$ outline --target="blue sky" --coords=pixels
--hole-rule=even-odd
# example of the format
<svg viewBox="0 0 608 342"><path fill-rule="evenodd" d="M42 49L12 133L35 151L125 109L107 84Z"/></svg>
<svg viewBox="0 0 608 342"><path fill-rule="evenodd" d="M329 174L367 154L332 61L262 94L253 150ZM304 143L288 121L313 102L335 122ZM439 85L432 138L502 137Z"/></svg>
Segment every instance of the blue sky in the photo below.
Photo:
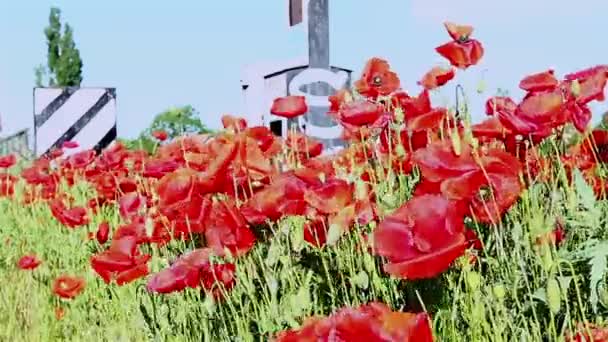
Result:
<svg viewBox="0 0 608 342"><path fill-rule="evenodd" d="M272 59L289 59L306 54L306 38L303 28L288 28L286 0L268 0L260 1L232 0L213 1L193 0L157 1L129 0L82 1L74 0L1 0L0 7L0 112L5 133L32 126L32 91L35 66L46 61L46 48L43 30L47 24L50 5L58 5L62 10L62 18L71 24L84 62L84 86L111 86L117 88L119 135L132 137L148 125L156 114L171 106L190 104L199 110L203 122L212 127L218 127L223 113L240 114L244 109L239 80L245 64ZM446 20L475 25L474 36L484 43L486 54L481 64L458 76L458 81L464 84L470 98L474 117L481 118L483 100L492 94L497 87L508 89L517 97L517 83L523 75L553 67L559 75L589 66L608 63L608 45L603 38L608 7L607 0L509 0L503 1L477 0L332 0L330 6L331 64L353 69L356 78L367 59L376 55L387 59L399 74L405 89L415 94L418 90L416 82L424 72L443 61L434 51L435 47L449 39L441 23ZM479 96L475 91L485 69L487 92ZM453 88L448 87L437 101L453 101ZM593 109L604 112L608 107L603 103Z"/></svg>

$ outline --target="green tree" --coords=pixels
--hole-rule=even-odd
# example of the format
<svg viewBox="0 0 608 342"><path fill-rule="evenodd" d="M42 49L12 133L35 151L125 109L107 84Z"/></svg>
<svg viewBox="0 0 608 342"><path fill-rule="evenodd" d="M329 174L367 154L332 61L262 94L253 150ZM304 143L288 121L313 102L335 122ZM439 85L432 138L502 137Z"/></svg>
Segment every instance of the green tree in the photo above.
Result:
<svg viewBox="0 0 608 342"><path fill-rule="evenodd" d="M123 139L119 140L129 149L143 149L152 154L159 142L151 135L156 131L166 131L169 140L188 134L201 134L212 133L213 131L207 128L201 121L198 112L192 106L188 105L187 106L171 108L157 115L149 127L141 133L139 137L133 140Z"/></svg>
<svg viewBox="0 0 608 342"><path fill-rule="evenodd" d="M79 86L82 81L82 68L83 64L80 55L79 51L76 47L73 38L73 31L69 24L66 24L63 36L61 37L60 48L61 53L57 64L56 75L57 84L61 86Z"/></svg>
<svg viewBox="0 0 608 342"><path fill-rule="evenodd" d="M73 31L69 24L65 25L64 30L62 35L61 13L60 9L54 7L50 9L49 24L44 31L47 41L47 62L46 69L42 66L35 68L35 78L37 86L44 86L44 76L48 76L48 86L58 86L62 87L69 86L80 86L82 79L82 69L83 63L81 59L79 50L76 47L73 37Z"/></svg>
<svg viewBox="0 0 608 342"><path fill-rule="evenodd" d="M53 76L56 72L60 56L61 27L60 14L60 9L52 7L49 16L49 26L45 28L44 32L47 39L47 65L50 76L49 77L49 85L51 86L55 85L55 80Z"/></svg>

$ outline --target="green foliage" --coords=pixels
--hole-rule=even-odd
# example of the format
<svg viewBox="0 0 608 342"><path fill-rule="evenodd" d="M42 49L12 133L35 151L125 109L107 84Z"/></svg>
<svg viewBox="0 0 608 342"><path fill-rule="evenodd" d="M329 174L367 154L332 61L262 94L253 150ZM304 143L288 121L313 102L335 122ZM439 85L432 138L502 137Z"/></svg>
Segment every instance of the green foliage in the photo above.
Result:
<svg viewBox="0 0 608 342"><path fill-rule="evenodd" d="M60 13L60 9L54 7L50 9L49 21L49 25L44 32L47 39L47 47L48 51L47 58L47 65L49 73L51 74L49 78L49 85L51 86L55 85L55 80L53 76L56 72L58 63L60 56L60 52L59 48L61 39L61 30Z"/></svg>
<svg viewBox="0 0 608 342"><path fill-rule="evenodd" d="M157 115L149 127L142 132L139 137L133 140L125 139L120 140L128 149L142 149L152 153L158 145L158 141L151 135L156 131L166 131L169 140L188 134L202 134L213 133L201 121L197 111L192 106L188 105L187 106L171 108Z"/></svg>
<svg viewBox="0 0 608 342"><path fill-rule="evenodd" d="M70 25L66 24L63 35L61 38L60 44L61 54L58 61L56 71L57 84L61 86L79 86L82 81L82 68L83 64L80 55L79 51L76 47L73 38L73 31Z"/></svg>
<svg viewBox="0 0 608 342"><path fill-rule="evenodd" d="M50 12L49 19L49 24L44 31L47 41L47 64L46 69L42 64L35 69L35 78L36 86L45 86L44 78L48 76L48 86L57 86L61 87L72 86L80 86L82 79L82 71L83 63L81 59L79 51L76 47L73 37L73 31L70 25L66 24L62 35L62 27L60 15L61 13L58 8L53 7Z"/></svg>

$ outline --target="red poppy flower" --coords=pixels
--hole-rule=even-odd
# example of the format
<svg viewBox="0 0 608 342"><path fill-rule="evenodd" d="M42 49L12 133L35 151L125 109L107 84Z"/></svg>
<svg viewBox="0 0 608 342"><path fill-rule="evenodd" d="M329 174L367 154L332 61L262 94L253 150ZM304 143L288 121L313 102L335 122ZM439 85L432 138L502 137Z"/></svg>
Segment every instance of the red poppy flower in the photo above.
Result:
<svg viewBox="0 0 608 342"><path fill-rule="evenodd" d="M582 105L574 101L571 101L566 104L564 111L576 129L580 132L585 132L589 123L591 119L592 115L591 111L587 105Z"/></svg>
<svg viewBox="0 0 608 342"><path fill-rule="evenodd" d="M197 172L190 169L183 168L167 174L157 183L156 188L159 198L158 206L161 213L166 216L171 217L177 217L181 211L188 206L194 196L198 196L197 192L198 188L197 176Z"/></svg>
<svg viewBox="0 0 608 342"><path fill-rule="evenodd" d="M224 128L227 129L233 130L237 132L239 132L244 131L247 127L247 123L246 119L240 117L236 117L231 115L223 115L221 119Z"/></svg>
<svg viewBox="0 0 608 342"><path fill-rule="evenodd" d="M116 230L113 235L113 240L121 239L121 238L129 236L136 238L137 244L141 244L149 242L150 237L148 236L146 224L146 217L142 216L136 216L132 218L130 223L119 226Z"/></svg>
<svg viewBox="0 0 608 342"><path fill-rule="evenodd" d="M14 187L18 180L17 177L14 176L10 174L1 174L0 172L0 197L9 197L13 195L14 193Z"/></svg>
<svg viewBox="0 0 608 342"><path fill-rule="evenodd" d="M608 65L601 65L590 68L574 73L566 75L564 84L566 87L568 92L572 93L572 83L576 80L579 84L578 94L572 94L576 99L576 102L580 104L586 104L594 100L601 101L605 100L604 89L608 80Z"/></svg>
<svg viewBox="0 0 608 342"><path fill-rule="evenodd" d="M422 79L417 83L425 88L425 89L430 90L440 87L444 85L454 78L455 72L453 68L445 69L441 67L434 67L422 77Z"/></svg>
<svg viewBox="0 0 608 342"><path fill-rule="evenodd" d="M286 96L284 97L276 98L273 102L271 109L271 113L278 116L290 119L305 114L308 110L304 96Z"/></svg>
<svg viewBox="0 0 608 342"><path fill-rule="evenodd" d="M194 250L179 257L170 267L166 268L150 277L147 282L147 288L149 292L164 293L169 293L181 291L187 287L196 288L201 284L201 272L205 267L209 267L210 261L210 257L213 253L210 248L203 248Z"/></svg>
<svg viewBox="0 0 608 342"><path fill-rule="evenodd" d="M353 202L353 189L352 185L341 179L334 178L328 180L320 185L312 187L306 190L304 194L304 200L312 207L325 214L335 214L348 205Z"/></svg>
<svg viewBox="0 0 608 342"><path fill-rule="evenodd" d="M48 159L49 158L52 160L56 159L62 156L64 153L63 149L54 147L49 151L48 155Z"/></svg>
<svg viewBox="0 0 608 342"><path fill-rule="evenodd" d="M238 209L232 201L227 200L213 203L212 214L208 217L204 234L207 245L218 255L223 255L225 247L234 255L243 255L253 248L256 240L255 236L248 226L247 222Z"/></svg>
<svg viewBox="0 0 608 342"><path fill-rule="evenodd" d="M87 214L87 210L83 207L79 207L67 208L62 200L58 199L50 202L49 204L52 214L58 221L64 225L69 228L75 228L89 223L89 219Z"/></svg>
<svg viewBox="0 0 608 342"><path fill-rule="evenodd" d="M557 219L554 229L548 232L537 237L535 241L536 245L547 245L560 246L565 239L566 233L564 228L564 224L561 219Z"/></svg>
<svg viewBox="0 0 608 342"><path fill-rule="evenodd" d="M429 342L433 341L431 325L429 317L424 313L417 314L397 312L393 311L385 304L373 302L356 307L345 307L328 317L317 317L307 319L301 328L294 330L290 330L279 333L275 341L280 342L313 341L321 340L358 341L408 341Z"/></svg>
<svg viewBox="0 0 608 342"><path fill-rule="evenodd" d="M589 341L600 342L604 342L608 341L608 327L601 327L594 324L588 323L585 324L579 323L574 334L568 330L565 334L566 342L584 342Z"/></svg>
<svg viewBox="0 0 608 342"><path fill-rule="evenodd" d="M299 132L294 132L290 131L285 139L285 143L288 148L293 152L298 154L299 159L304 160L309 158L313 158L318 156L322 153L323 149L323 144L320 142Z"/></svg>
<svg viewBox="0 0 608 342"><path fill-rule="evenodd" d="M56 307L54 311L55 317L57 320L61 320L64 316L65 315L65 311L64 309L60 307Z"/></svg>
<svg viewBox="0 0 608 342"><path fill-rule="evenodd" d="M316 215L311 219L306 221L304 225L303 237L305 241L311 245L311 246L319 248L325 245L327 241L327 235L329 226L325 217L320 215Z"/></svg>
<svg viewBox="0 0 608 342"><path fill-rule="evenodd" d="M264 126L259 126L246 129L245 134L247 137L251 138L257 142L258 146L263 153L266 158L271 158L278 154L282 149L282 145L279 138L275 136L269 128Z"/></svg>
<svg viewBox="0 0 608 342"><path fill-rule="evenodd" d="M517 108L517 104L509 97L495 96L497 97L492 97L488 99L485 106L487 115L493 115L500 111L514 112Z"/></svg>
<svg viewBox="0 0 608 342"><path fill-rule="evenodd" d="M440 190L443 195L452 200L463 201L470 204L474 215L480 222L497 222L501 215L516 202L522 189L519 179L521 165L518 159L505 151L496 149L489 149L476 160L468 146L464 146L459 155L455 154L450 143L438 142L416 152L414 158L420 167L422 178L431 182L440 183Z"/></svg>
<svg viewBox="0 0 608 342"><path fill-rule="evenodd" d="M438 137L438 133L449 117L446 108L432 108L430 98L429 91L425 89L416 97L408 97L401 100L400 105L404 113L405 127L397 130L389 126L385 127L380 136L381 151L384 153L389 153L389 141L390 143L390 150L394 153L398 146L402 146L405 150L410 152L426 146L434 138Z"/></svg>
<svg viewBox="0 0 608 342"><path fill-rule="evenodd" d="M272 184L257 192L246 202L240 208L241 213L250 224L263 224L266 220L275 221L286 215L303 215L307 204L304 200L304 192L307 184L292 173L283 173L273 180Z"/></svg>
<svg viewBox="0 0 608 342"><path fill-rule="evenodd" d="M579 149L581 151L576 151L577 157L582 158L589 163L595 163L595 161L602 163L608 163L608 131L604 130L596 129L591 132L583 141Z"/></svg>
<svg viewBox="0 0 608 342"><path fill-rule="evenodd" d="M110 227L108 222L102 222L99 226L97 231L96 234L96 238L99 244L105 244L108 240L109 235Z"/></svg>
<svg viewBox="0 0 608 342"><path fill-rule="evenodd" d="M15 155L13 154L8 154L10 155L0 156L0 169L7 169L15 165L17 160Z"/></svg>
<svg viewBox="0 0 608 342"><path fill-rule="evenodd" d="M151 257L150 255L141 255L137 248L137 238L133 236L126 236L122 237L114 237L110 247L105 251L91 257L91 267L101 276L105 283L109 283L113 278L119 286L129 283L147 275L149 271L147 263Z"/></svg>
<svg viewBox="0 0 608 342"><path fill-rule="evenodd" d="M472 34L474 30L473 26L467 25L460 25L450 22L444 22L444 26L448 32L451 38L456 41L463 40L467 40Z"/></svg>
<svg viewBox="0 0 608 342"><path fill-rule="evenodd" d="M359 94L372 99L381 96L385 96L390 94L397 90L400 86L400 81L396 73L392 72L387 61L379 58L371 58L366 64L363 70L361 78L354 83L355 88Z"/></svg>
<svg viewBox="0 0 608 342"><path fill-rule="evenodd" d="M223 298L227 291L229 291L236 285L236 266L231 263L227 263L223 264L214 264L203 268L201 272L202 285L204 290L208 293L210 293L214 299L218 299Z"/></svg>
<svg viewBox="0 0 608 342"><path fill-rule="evenodd" d="M439 195L423 195L413 198L383 220L373 233L373 250L375 254L385 257L389 262L384 265L384 270L397 277L409 279L431 278L446 270L454 260L463 255L467 247L467 243L464 233L464 207L457 202L448 200Z"/></svg>
<svg viewBox="0 0 608 342"><path fill-rule="evenodd" d="M74 170L82 170L89 165L95 160L96 152L93 150L83 150L85 151L78 152L72 155L71 155L61 162L62 167Z"/></svg>
<svg viewBox="0 0 608 342"><path fill-rule="evenodd" d="M555 89L558 85L558 81L554 75L554 70L550 69L547 71L530 75L521 80L519 84L520 88L528 92L549 91Z"/></svg>
<svg viewBox="0 0 608 342"><path fill-rule="evenodd" d="M169 159L150 159L145 164L144 170L142 174L145 177L161 179L163 176L176 170L181 166L175 160Z"/></svg>
<svg viewBox="0 0 608 342"><path fill-rule="evenodd" d="M124 219L128 219L138 214L139 210L145 203L145 198L144 198L136 192L130 192L120 197L118 201L119 207L119 212L120 216Z"/></svg>
<svg viewBox="0 0 608 342"><path fill-rule="evenodd" d="M383 113L382 108L378 105L368 101L362 100L353 102L343 105L341 109L337 113L337 119L342 123L359 127L367 125L371 125L379 121Z"/></svg>
<svg viewBox="0 0 608 342"><path fill-rule="evenodd" d="M452 65L461 69L465 69L473 65L477 64L484 54L484 49L481 43L477 40L469 38L474 28L470 26L464 26L451 23L445 23L444 25L453 40L436 48L437 52L444 57L449 60Z"/></svg>
<svg viewBox="0 0 608 342"><path fill-rule="evenodd" d="M36 255L28 255L21 257L18 262L18 267L23 270L32 270L38 267L41 263L41 262Z"/></svg>
<svg viewBox="0 0 608 342"><path fill-rule="evenodd" d="M78 148L79 146L78 142L72 141L66 141L62 144L62 148L67 149L71 149Z"/></svg>
<svg viewBox="0 0 608 342"><path fill-rule="evenodd" d="M338 112L342 106L351 101L352 99L352 95L349 90L345 89L340 89L334 94L330 96L329 95L328 101L329 99L330 105L329 112Z"/></svg>
<svg viewBox="0 0 608 342"><path fill-rule="evenodd" d="M524 99L520 102L514 111L510 111L506 108L497 112L501 123L508 129L512 131L516 134L524 135L534 134L547 136L551 133L551 129L558 127L566 123L570 118L570 114L566 109L566 104L564 101L562 92L559 88L551 91L535 92L528 93Z"/></svg>
<svg viewBox="0 0 608 342"><path fill-rule="evenodd" d="M484 139L488 140L495 139L501 140L512 134L511 130L507 130L501 123L498 117L494 116L472 126L471 129L474 137L478 138L483 141Z"/></svg>
<svg viewBox="0 0 608 342"><path fill-rule="evenodd" d="M162 142L163 141L164 141L168 138L168 134L166 131L162 130L157 130L152 132L152 136L156 139Z"/></svg>
<svg viewBox="0 0 608 342"><path fill-rule="evenodd" d="M84 289L86 285L84 278L73 276L66 275L62 275L55 279L52 288L54 294L62 298L68 299L72 299L80 294Z"/></svg>

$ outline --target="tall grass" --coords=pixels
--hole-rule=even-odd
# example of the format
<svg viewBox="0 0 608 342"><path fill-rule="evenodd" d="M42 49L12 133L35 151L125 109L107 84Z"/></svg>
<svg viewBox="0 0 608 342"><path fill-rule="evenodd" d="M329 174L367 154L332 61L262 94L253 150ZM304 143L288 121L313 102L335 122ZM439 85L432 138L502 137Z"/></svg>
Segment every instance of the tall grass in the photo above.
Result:
<svg viewBox="0 0 608 342"><path fill-rule="evenodd" d="M115 208L106 208L93 218L88 226L71 230L55 221L45 203L22 206L20 188L12 199L0 199L0 304L0 341L44 341L59 340L82 341L265 341L281 330L298 327L306 317L329 314L343 306L381 300L395 309L411 311L426 310L433 316L434 335L441 341L558 341L579 322L601 322L608 317L607 266L608 247L607 208L606 201L597 201L590 187L578 174L572 186L565 182L560 164L556 163L551 181L533 183L522 195L520 200L496 226L481 226L470 220L466 223L480 235L484 247L473 264L464 256L447 272L435 279L422 281L393 280L382 271L382 261L364 252L362 236L377 224L356 228L335 245L317 249L303 242L303 219L292 216L268 227L255 227L260 242L248 255L237 260L237 284L223 301L215 302L199 290L189 289L181 293L160 296L147 293L144 279L126 286L106 285L90 268L89 257L102 249L96 241L87 237L104 219L115 227L120 221ZM409 197L416 176L390 176L374 185L385 213L397 207ZM51 283L59 274L76 274L86 277L87 286L83 294L71 301L61 300L52 294ZM196 240L187 243L176 241L162 247L145 247L153 257L150 263L153 273L166 267L171 259L195 246ZM558 218L565 225L566 239L560 249L535 244L537 236L552 231ZM19 270L16 266L18 258L29 253L36 253L44 263L32 272ZM76 204L85 204L93 191L84 183L65 190L76 196ZM548 283L559 284L559 291L547 290ZM63 318L56 317L59 309L64 311Z"/></svg>

